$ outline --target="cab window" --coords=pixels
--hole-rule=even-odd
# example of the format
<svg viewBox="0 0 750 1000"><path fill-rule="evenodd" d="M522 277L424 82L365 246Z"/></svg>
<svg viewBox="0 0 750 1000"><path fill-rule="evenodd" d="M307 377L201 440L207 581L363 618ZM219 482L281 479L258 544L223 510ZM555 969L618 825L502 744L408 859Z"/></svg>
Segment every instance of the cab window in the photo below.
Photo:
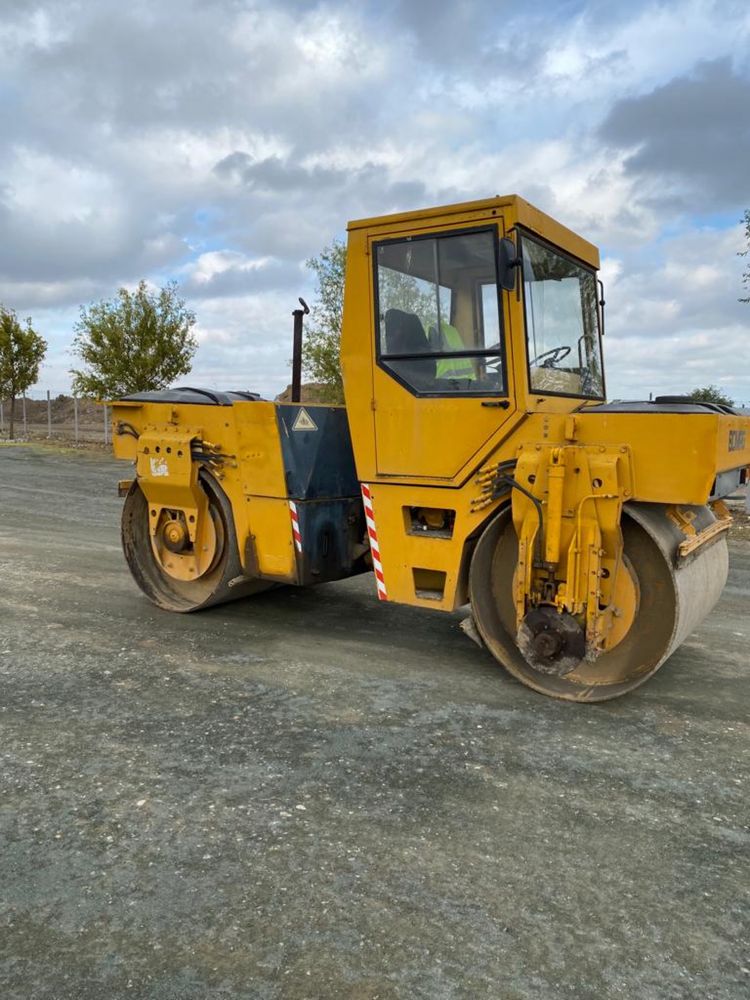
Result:
<svg viewBox="0 0 750 1000"><path fill-rule="evenodd" d="M461 394L496 394L505 392L501 316L497 281L496 248L496 230L484 229L442 236L388 241L375 244L375 262L378 356L379 364L414 393L434 395Z"/></svg>

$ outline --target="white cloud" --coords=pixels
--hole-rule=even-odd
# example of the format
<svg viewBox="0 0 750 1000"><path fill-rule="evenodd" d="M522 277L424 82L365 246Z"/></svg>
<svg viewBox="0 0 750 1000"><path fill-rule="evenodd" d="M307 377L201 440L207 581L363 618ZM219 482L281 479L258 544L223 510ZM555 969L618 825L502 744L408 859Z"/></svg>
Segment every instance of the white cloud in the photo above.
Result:
<svg viewBox="0 0 750 1000"><path fill-rule="evenodd" d="M115 193L112 179L95 169L23 147L16 147L4 173L4 201L9 208L14 209L29 219L42 218L47 225L74 221L85 222L96 218L101 225L107 227L120 209L115 203Z"/></svg>
<svg viewBox="0 0 750 1000"><path fill-rule="evenodd" d="M182 273L186 279L191 279L198 285L206 285L219 275L224 275L228 272L237 272L244 274L260 270L268 266L271 261L270 257L255 259L249 259L241 253L223 250L210 252L202 254L194 261L183 269Z"/></svg>
<svg viewBox="0 0 750 1000"><path fill-rule="evenodd" d="M290 381L289 360L291 356L292 309L297 301L279 292L263 292L229 300L222 298L201 300L200 316L196 331L200 346L190 379L194 383L205 382L210 388L231 388L258 391L272 398L283 390Z"/></svg>
<svg viewBox="0 0 750 1000"><path fill-rule="evenodd" d="M610 394L623 398L643 395L645 386L656 394L679 394L707 384L718 384L740 403L750 400L748 328L750 321L747 305L738 302L742 261L735 255L740 246L737 231L703 230L685 233L662 242L660 260L632 258L628 267L619 261L603 270L608 273L605 354Z"/></svg>

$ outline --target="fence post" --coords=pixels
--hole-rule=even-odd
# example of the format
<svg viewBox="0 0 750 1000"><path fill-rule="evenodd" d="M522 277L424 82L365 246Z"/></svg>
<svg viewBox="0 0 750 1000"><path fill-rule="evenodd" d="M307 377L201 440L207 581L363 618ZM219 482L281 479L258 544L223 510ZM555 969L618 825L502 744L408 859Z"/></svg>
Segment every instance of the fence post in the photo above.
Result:
<svg viewBox="0 0 750 1000"><path fill-rule="evenodd" d="M103 407L104 413L104 442L105 446L109 444L108 437L108 422L107 405L105 402Z"/></svg>
<svg viewBox="0 0 750 1000"><path fill-rule="evenodd" d="M79 433L78 410L78 397L73 396L74 410L74 435L75 443L78 444L79 440Z"/></svg>
<svg viewBox="0 0 750 1000"><path fill-rule="evenodd" d="M47 434L48 439L51 439L52 435L51 403L50 390L47 390L47 413L48 435Z"/></svg>
<svg viewBox="0 0 750 1000"><path fill-rule="evenodd" d="M0 399L0 434L4 432L4 418L3 403Z"/></svg>
<svg viewBox="0 0 750 1000"><path fill-rule="evenodd" d="M26 403L26 397L24 392L22 395L22 413L24 432L24 437L28 436L27 420Z"/></svg>

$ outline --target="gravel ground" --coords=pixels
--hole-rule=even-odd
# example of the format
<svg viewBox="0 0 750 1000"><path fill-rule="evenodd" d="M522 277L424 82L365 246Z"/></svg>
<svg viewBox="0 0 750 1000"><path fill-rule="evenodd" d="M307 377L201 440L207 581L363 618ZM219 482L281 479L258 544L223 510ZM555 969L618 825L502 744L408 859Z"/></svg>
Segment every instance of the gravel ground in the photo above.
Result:
<svg viewBox="0 0 750 1000"><path fill-rule="evenodd" d="M580 706L544 699L510 680L457 627L461 618L377 603L370 576L305 591L282 589L194 616L173 616L153 609L131 581L119 551L117 481L128 469L103 456L3 447L0 451L0 984L2 1000L101 1000L105 998L301 998L479 1000L747 998L750 993L748 766L750 540L734 539L730 581L717 610L646 686L613 704Z"/></svg>

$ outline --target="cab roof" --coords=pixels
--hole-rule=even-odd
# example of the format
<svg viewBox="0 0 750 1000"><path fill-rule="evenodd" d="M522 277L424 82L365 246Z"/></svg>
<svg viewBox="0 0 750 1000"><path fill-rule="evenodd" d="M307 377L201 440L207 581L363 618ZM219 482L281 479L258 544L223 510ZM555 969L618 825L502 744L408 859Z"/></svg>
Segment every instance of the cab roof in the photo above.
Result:
<svg viewBox="0 0 750 1000"><path fill-rule="evenodd" d="M444 224L449 226L464 221L468 224L484 221L492 221L492 216L502 215L506 222L506 232L516 224L543 238L597 269L601 266L598 248L519 196L513 194L381 216L349 221L347 231L367 230L376 239L387 231L405 232L410 223L417 231Z"/></svg>

